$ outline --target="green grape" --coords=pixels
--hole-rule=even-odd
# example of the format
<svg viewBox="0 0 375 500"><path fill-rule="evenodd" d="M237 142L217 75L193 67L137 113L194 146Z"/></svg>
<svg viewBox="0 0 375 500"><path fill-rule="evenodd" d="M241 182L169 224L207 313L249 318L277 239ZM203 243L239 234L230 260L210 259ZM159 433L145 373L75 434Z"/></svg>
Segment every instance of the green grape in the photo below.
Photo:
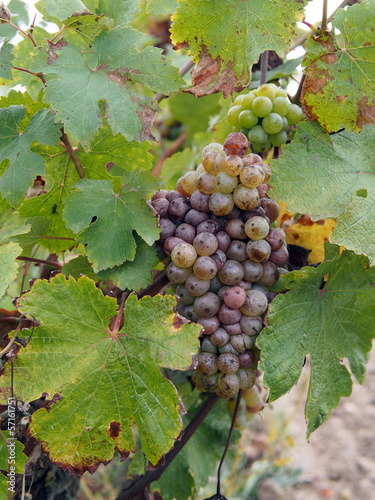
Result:
<svg viewBox="0 0 375 500"><path fill-rule="evenodd" d="M283 122L283 127L282 131L285 131L289 125L288 122L287 118L284 116L283 118L282 116Z"/></svg>
<svg viewBox="0 0 375 500"><path fill-rule="evenodd" d="M275 94L277 98L278 97L282 97L286 98L288 96L287 92L283 89L279 87L278 87Z"/></svg>
<svg viewBox="0 0 375 500"><path fill-rule="evenodd" d="M288 113L285 115L288 121L288 125L292 125L297 122L302 118L302 112L301 108L297 105L295 104L291 104Z"/></svg>
<svg viewBox="0 0 375 500"><path fill-rule="evenodd" d="M280 116L284 116L288 113L291 104L288 99L280 96L279 96L274 99L273 104L272 112L279 114Z"/></svg>
<svg viewBox="0 0 375 500"><path fill-rule="evenodd" d="M235 189L237 186L238 182L237 177L228 175L227 173L223 172L219 172L215 178L215 185L217 190L222 193L232 193Z"/></svg>
<svg viewBox="0 0 375 500"><path fill-rule="evenodd" d="M230 108L228 112L228 119L230 124L236 126L238 126L238 120L239 114L243 111L242 106L238 105L235 105Z"/></svg>
<svg viewBox="0 0 375 500"><path fill-rule="evenodd" d="M264 118L262 122L262 126L266 133L271 134L275 134L281 131L283 127L283 122L282 118L279 114L272 112Z"/></svg>
<svg viewBox="0 0 375 500"><path fill-rule="evenodd" d="M255 94L250 92L250 93L243 96L241 103L242 108L245 110L251 110L252 108L252 104L256 96Z"/></svg>
<svg viewBox="0 0 375 500"><path fill-rule="evenodd" d="M190 171L185 174L182 178L181 182L182 186L186 193L190 195L197 189L198 189L198 178L200 174L198 172L194 171Z"/></svg>
<svg viewBox="0 0 375 500"><path fill-rule="evenodd" d="M223 167L224 172L231 176L235 176L239 175L244 165L241 157L236 155L229 155L231 156L227 156L224 160Z"/></svg>
<svg viewBox="0 0 375 500"><path fill-rule="evenodd" d="M211 212L215 215L223 216L228 214L232 211L234 207L234 203L232 194L228 194L219 192L216 192L211 195L209 202L209 208Z"/></svg>
<svg viewBox="0 0 375 500"><path fill-rule="evenodd" d="M247 138L248 132L249 134L249 129L244 127L243 127L241 128L240 129L240 133L244 134Z"/></svg>
<svg viewBox="0 0 375 500"><path fill-rule="evenodd" d="M203 166L202 164L199 164L197 168L196 167L196 172L200 173L199 174L203 173L207 172L206 171Z"/></svg>
<svg viewBox="0 0 375 500"><path fill-rule="evenodd" d="M198 188L202 193L207 194L211 194L215 192L216 191L215 180L215 176L211 175L206 172L201 174L200 174L198 178Z"/></svg>
<svg viewBox="0 0 375 500"><path fill-rule="evenodd" d="M232 126L232 133L240 132L241 128L240 126Z"/></svg>
<svg viewBox="0 0 375 500"><path fill-rule="evenodd" d="M253 128L258 122L258 118L254 113L254 112L248 109L246 109L241 112L238 117L238 122L240 126L249 129Z"/></svg>
<svg viewBox="0 0 375 500"><path fill-rule="evenodd" d="M263 128L262 125L256 125L256 126L252 128L249 132L248 137L250 143L253 144L253 143L260 144L267 141L268 137L268 135Z"/></svg>
<svg viewBox="0 0 375 500"><path fill-rule="evenodd" d="M249 188L241 184L236 188L233 194L233 199L236 206L243 210L251 210L255 208L258 203L259 199L259 194L257 188Z"/></svg>
<svg viewBox="0 0 375 500"><path fill-rule="evenodd" d="M224 159L224 156L220 153L216 151L211 151L205 155L202 161L202 164L205 169L209 174L214 175L215 175L221 171Z"/></svg>
<svg viewBox="0 0 375 500"><path fill-rule="evenodd" d="M272 110L272 102L268 97L264 96L259 96L254 99L252 106L252 111L259 117L264 117L269 114Z"/></svg>
<svg viewBox="0 0 375 500"><path fill-rule="evenodd" d="M271 144L277 147L279 147L287 142L288 136L287 132L284 129L276 134L270 134L269 137Z"/></svg>
<svg viewBox="0 0 375 500"><path fill-rule="evenodd" d="M256 216L249 218L245 225L245 232L248 237L252 240L261 240L266 237L269 232L270 227L268 223L265 218L259 216Z"/></svg>
<svg viewBox="0 0 375 500"><path fill-rule="evenodd" d="M242 103L242 100L244 96L245 95L239 95L239 97L238 95L234 101L234 105L240 105L241 107Z"/></svg>
<svg viewBox="0 0 375 500"><path fill-rule="evenodd" d="M192 266L195 262L197 258L197 253L193 245L186 243L180 243L174 247L171 253L171 259L174 264L179 267L184 269Z"/></svg>
<svg viewBox="0 0 375 500"><path fill-rule="evenodd" d="M239 389L239 380L238 376L234 373L224 374L219 375L218 382L217 384L218 388L216 392L219 396L225 399L229 399L237 393Z"/></svg>
<svg viewBox="0 0 375 500"><path fill-rule="evenodd" d="M201 158L203 159L207 153L212 152L210 151L215 151L221 153L225 158L225 154L223 150L223 145L219 143L211 143L204 147L204 148L202 151Z"/></svg>
<svg viewBox="0 0 375 500"><path fill-rule="evenodd" d="M257 164L249 165L244 167L240 174L240 179L242 183L247 187L257 187L264 182L265 178L265 173L261 165Z"/></svg>
<svg viewBox="0 0 375 500"><path fill-rule="evenodd" d="M259 97L264 96L268 98L272 101L275 97L275 93L276 93L274 88L273 85L269 84L262 84L264 85L260 85L257 90L257 96Z"/></svg>
<svg viewBox="0 0 375 500"><path fill-rule="evenodd" d="M269 150L271 146L271 143L269 139L266 139L268 140L260 144L255 143L251 143L253 148L256 152L263 153Z"/></svg>

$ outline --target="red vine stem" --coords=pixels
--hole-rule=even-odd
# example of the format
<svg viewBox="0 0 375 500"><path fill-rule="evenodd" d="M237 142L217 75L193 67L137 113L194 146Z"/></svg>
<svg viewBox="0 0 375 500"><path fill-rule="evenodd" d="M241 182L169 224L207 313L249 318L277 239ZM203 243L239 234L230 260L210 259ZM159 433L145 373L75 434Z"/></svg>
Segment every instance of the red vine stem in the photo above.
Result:
<svg viewBox="0 0 375 500"><path fill-rule="evenodd" d="M61 141L65 146L75 166L79 176L81 179L85 178L85 175L81 164L78 159L74 150L69 140L67 135L64 130L64 126L61 129L62 136L61 137Z"/></svg>
<svg viewBox="0 0 375 500"><path fill-rule="evenodd" d="M48 265L60 270L62 266L61 265L60 263L50 260L45 260L29 257L20 256L16 258L18 260L30 262L34 262L36 263Z"/></svg>
<svg viewBox="0 0 375 500"><path fill-rule="evenodd" d="M154 470L147 472L137 480L132 483L128 488L122 490L115 500L129 500L134 499L136 495L143 491L150 483L157 480L167 468L189 440L193 435L208 414L214 406L219 398L216 394L210 394L181 435L179 439L176 440L173 448L167 453Z"/></svg>

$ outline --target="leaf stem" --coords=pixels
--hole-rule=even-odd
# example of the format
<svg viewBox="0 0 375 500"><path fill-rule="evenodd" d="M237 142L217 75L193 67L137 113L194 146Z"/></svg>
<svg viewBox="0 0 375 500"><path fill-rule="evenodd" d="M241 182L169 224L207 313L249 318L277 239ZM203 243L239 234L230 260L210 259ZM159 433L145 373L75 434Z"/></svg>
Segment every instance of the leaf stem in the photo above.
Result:
<svg viewBox="0 0 375 500"><path fill-rule="evenodd" d="M117 334L120 330L124 322L124 310L125 302L130 293L128 292L123 292L121 296L121 299L117 315L114 323L113 326L112 332Z"/></svg>
<svg viewBox="0 0 375 500"><path fill-rule="evenodd" d="M67 27L65 24L49 41L49 43L52 43Z"/></svg>
<svg viewBox="0 0 375 500"><path fill-rule="evenodd" d="M267 83L267 79L268 61L269 52L267 49L266 51L262 53L260 60L260 85L265 84Z"/></svg>
<svg viewBox="0 0 375 500"><path fill-rule="evenodd" d="M0 19L0 20L12 26L13 27L28 38L29 38L32 43L33 43L34 47L37 47L37 44L34 39L32 35L32 30L29 34L24 31L14 24L9 20L1 18Z"/></svg>
<svg viewBox="0 0 375 500"><path fill-rule="evenodd" d="M50 260L44 260L31 257L18 256L16 260L26 261L29 262L33 262L48 265L60 270L61 270L61 266L62 267L60 263Z"/></svg>
<svg viewBox="0 0 375 500"><path fill-rule="evenodd" d="M62 143L64 144L75 166L79 176L81 179L85 178L85 174L84 173L83 168L77 157L75 152L69 140L67 135L64 130L64 127L62 127L61 130L62 135L61 138Z"/></svg>
<svg viewBox="0 0 375 500"><path fill-rule="evenodd" d="M165 151L160 157L154 167L151 173L152 176L157 176L160 172L162 168L164 161L175 153L182 145L186 140L188 136L187 131L184 131Z"/></svg>
<svg viewBox="0 0 375 500"><path fill-rule="evenodd" d="M296 103L300 101L300 99L302 91L303 86L306 76L305 74L302 74L301 80L300 80L298 89L292 100L292 102Z"/></svg>
<svg viewBox="0 0 375 500"><path fill-rule="evenodd" d="M178 439L175 441L174 446L164 457L159 463L159 464L154 470L146 472L145 474L131 484L129 488L123 489L117 497L116 500L129 500L134 499L137 494L141 492L152 482L157 480L167 468L200 426L205 418L214 406L219 398L216 394L210 394Z"/></svg>
<svg viewBox="0 0 375 500"><path fill-rule="evenodd" d="M19 67L15 66L14 65L13 69L24 72L28 73L32 75L41 79L44 84L46 84L46 81L44 77L43 73L39 73L31 72L31 71L24 68Z"/></svg>
<svg viewBox="0 0 375 500"><path fill-rule="evenodd" d="M328 9L328 0L323 0L323 13L322 18L321 29L323 32L327 31L327 27Z"/></svg>
<svg viewBox="0 0 375 500"><path fill-rule="evenodd" d="M179 71L179 74L182 76L188 72L194 64L195 63L191 60L190 60L182 66ZM157 92L154 97L155 102L159 102L167 96L159 92Z"/></svg>

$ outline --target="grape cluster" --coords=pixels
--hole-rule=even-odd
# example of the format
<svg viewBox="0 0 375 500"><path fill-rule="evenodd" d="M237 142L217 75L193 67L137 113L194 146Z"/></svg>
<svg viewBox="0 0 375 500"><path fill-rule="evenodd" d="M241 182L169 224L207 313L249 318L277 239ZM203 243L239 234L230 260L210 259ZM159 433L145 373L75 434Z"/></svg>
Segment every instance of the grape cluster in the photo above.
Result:
<svg viewBox="0 0 375 500"><path fill-rule="evenodd" d="M294 124L302 118L302 111L297 105L290 103L285 90L273 84L265 84L246 94L238 95L228 113L228 120L233 126L233 131L240 131L247 136L254 150L258 152L264 152L270 149L271 145L280 146L286 143L288 138L287 127Z"/></svg>
<svg viewBox="0 0 375 500"><path fill-rule="evenodd" d="M229 399L240 389L249 389L254 385L256 377L255 369L256 357L253 347L257 336L263 327L263 317L274 295L268 288L278 283L281 266L285 265L288 258L283 231L273 226L279 214L279 208L276 202L267 197L268 186L266 182L272 173L259 155L248 154L249 142L242 133L231 133L223 145L214 142L203 149L202 162L195 171L188 172L178 181L176 191L160 190L153 195L151 204L158 214L161 231L159 243L171 260L165 271L179 299L177 310L184 317L202 325L201 344L193 380L199 390L216 392L220 397Z"/></svg>

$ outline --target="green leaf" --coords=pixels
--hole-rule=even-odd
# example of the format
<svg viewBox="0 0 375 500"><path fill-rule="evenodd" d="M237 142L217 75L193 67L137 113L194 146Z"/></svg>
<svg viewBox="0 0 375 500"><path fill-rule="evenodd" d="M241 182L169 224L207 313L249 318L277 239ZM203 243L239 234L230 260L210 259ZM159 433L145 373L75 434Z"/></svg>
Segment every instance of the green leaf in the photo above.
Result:
<svg viewBox="0 0 375 500"><path fill-rule="evenodd" d="M28 233L30 230L30 225L20 218L17 212L12 212L11 210L7 210L2 212L0 216L0 244L11 238L17 235Z"/></svg>
<svg viewBox="0 0 375 500"><path fill-rule="evenodd" d="M172 384L161 375L159 368L166 367L182 370L188 368L199 345L199 326L191 324L180 325L172 311L177 299L170 296L146 297L139 301L134 294L130 296L125 305L123 326L119 333L108 325L117 310L116 300L102 294L93 281L83 276L77 282L60 274L48 281L37 280L30 291L19 299L19 311L32 313L42 324L35 329L32 341L19 353L14 366L15 392L24 402L39 398L43 392L61 399L48 410L42 409L33 414L30 429L32 435L42 442L52 460L62 466L76 471L95 470L99 463L113 459L115 447L124 455L135 449L132 426L133 422L137 425L141 444L148 460L155 465L164 453L170 449L181 428L181 423L178 412L178 396ZM10 374L1 378L2 387L10 388ZM28 384L23 383L24 373L28 373Z"/></svg>
<svg viewBox="0 0 375 500"><path fill-rule="evenodd" d="M99 14L105 14L114 20L114 26L125 26L135 19L141 12L139 6L139 0L118 0L114 3L113 0L87 0L86 5L93 11Z"/></svg>
<svg viewBox="0 0 375 500"><path fill-rule="evenodd" d="M63 21L71 16L76 13L86 11L87 9L84 3L80 0L65 0L62 2L59 0L40 0L34 5L38 10L45 13L54 18L56 18L61 21Z"/></svg>
<svg viewBox="0 0 375 500"><path fill-rule="evenodd" d="M37 141L41 144L55 145L59 143L60 132L59 125L54 123L54 117L52 112L46 109L42 109L36 112L31 119L24 131L20 134L20 123L25 117L26 109L21 106L11 106L0 109L0 160L9 159L9 165L0 180L0 190L2 194L13 206L17 206L24 196L26 195L27 189L32 183L36 175L44 175L45 165L43 159L37 154L33 153L30 148L32 142Z"/></svg>
<svg viewBox="0 0 375 500"><path fill-rule="evenodd" d="M182 93L175 93L169 99L169 106L171 114L176 120L185 125L189 134L193 134L197 132L203 132L207 130L210 117L219 113L221 108L219 103L220 97L218 94L205 96L199 99L190 94Z"/></svg>
<svg viewBox="0 0 375 500"><path fill-rule="evenodd" d="M232 89L240 83L244 86L250 82L251 67L265 50L275 50L282 58L288 49L294 32L291 24L302 19L305 0L264 0L260 2L256 0L247 0L240 2L233 0L211 0L204 2L200 0L178 0L178 8L172 19L172 40L175 45L188 43L194 61L197 62L204 52L202 47L205 47L209 56L218 61L219 67L219 74L226 70L238 79L233 81Z"/></svg>
<svg viewBox="0 0 375 500"><path fill-rule="evenodd" d="M139 237L135 235L136 247L136 252L134 260L125 262L120 266L117 266L111 269L108 269L97 274L97 278L104 281L111 279L114 285L116 285L123 290L127 289L137 291L147 287L152 281L152 271L158 263L157 252L155 246L150 246Z"/></svg>
<svg viewBox="0 0 375 500"><path fill-rule="evenodd" d="M51 222L49 218L40 216L28 218L27 221L31 226L31 229L28 234L21 235L16 237L15 240L23 249L22 255L30 256L32 251L35 244L37 244L42 237L46 235L47 229Z"/></svg>
<svg viewBox="0 0 375 500"><path fill-rule="evenodd" d="M32 116L38 111L49 106L42 102L43 94L41 91L35 101L28 93L12 90L10 90L7 96L0 98L0 108L6 108L12 105L22 105L26 110L25 118L21 122L19 126L19 131L22 133L27 126Z"/></svg>
<svg viewBox="0 0 375 500"><path fill-rule="evenodd" d="M363 383L366 366L367 354L370 350L375 333L373 314L375 295L374 283L375 279L375 267L369 268L368 258L346 251L340 258L323 263L317 268L303 268L283 276L284 283L291 291L277 297L272 303L268 320L268 327L263 330L256 342L261 350L261 361L260 368L265 374L263 383L271 389L270 402L275 400L290 390L299 378L306 354L310 353L311 365L310 385L306 404L307 432L308 436L330 416L332 409L338 405L340 398L351 394L352 382L350 374L340 360L348 358L351 372L359 382Z"/></svg>
<svg viewBox="0 0 375 500"><path fill-rule="evenodd" d="M9 38L4 37L0 37L0 78L8 79L12 79L12 72L14 55L12 53L13 45L9 43Z"/></svg>
<svg viewBox="0 0 375 500"><path fill-rule="evenodd" d="M177 0L146 0L146 13L154 15L163 15L163 16L174 13L177 7Z"/></svg>
<svg viewBox="0 0 375 500"><path fill-rule="evenodd" d="M87 150L102 122L98 101L105 99L108 122L114 134L122 133L129 141L134 139L141 140L152 138L151 126L158 107L156 102L142 94L135 92L131 85L140 84L153 90L167 94L179 88L183 82L176 68L172 67L161 55L161 50L154 47L148 47L141 51L136 50L136 45L144 38L141 33L129 27L118 27L108 32L103 32L91 43L94 50L89 61L74 47L66 44L63 40L51 46L48 52L42 53L32 69L45 73L47 84L45 99L56 112L56 117L64 123L65 131L71 133ZM66 88L70 89L67 95Z"/></svg>
<svg viewBox="0 0 375 500"><path fill-rule="evenodd" d="M303 55L299 57L294 59L284 59L284 62L280 65L272 69L267 71L267 82L282 78L287 78L295 74L298 67L301 63L303 59ZM250 87L252 89L256 89L260 84L260 71L254 71L253 76Z"/></svg>
<svg viewBox="0 0 375 500"><path fill-rule="evenodd" d="M160 231L155 218L143 197L147 193L155 189L155 180L149 174L142 172L133 172L123 177L121 190L117 195L113 190L112 181L96 181L84 179L75 184L77 189L67 196L64 213L64 219L68 226L76 235L76 240L86 245L86 254L93 267L94 271L120 266L124 261L134 259L136 247L136 242L131 232L136 231L148 245L152 245L157 239Z"/></svg>
<svg viewBox="0 0 375 500"><path fill-rule="evenodd" d="M66 264L62 267L62 271L65 275L70 276L77 280L82 274L88 277L93 280L97 280L91 266L86 257L80 254L79 256L71 260Z"/></svg>
<svg viewBox="0 0 375 500"><path fill-rule="evenodd" d="M366 0L358 4L354 5L345 10L338 10L332 23L334 27L339 29L344 41L339 44L334 33L326 33L317 38L309 37L306 44L306 53L304 63L306 76L302 98L308 115L319 122L329 132L336 131L343 125L347 130L360 131L363 125L375 123L375 32L373 28L375 21L375 0Z"/></svg>
<svg viewBox="0 0 375 500"><path fill-rule="evenodd" d="M13 473L20 474L24 473L24 467L29 458L23 453L24 445L13 437L9 431L3 431L3 435L8 440L7 444L1 436L0 439L0 468L5 474L0 473L0 494L4 499L8 498L9 491L13 491L9 487L10 485L9 480L8 471ZM16 404L14 399L14 409Z"/></svg>
<svg viewBox="0 0 375 500"><path fill-rule="evenodd" d="M86 42L91 46L92 41L104 30L109 31L112 27L112 21L106 16L90 15L86 14L82 15L70 17L64 21L64 25L76 31L82 38Z"/></svg>
<svg viewBox="0 0 375 500"><path fill-rule="evenodd" d="M337 218L337 225L331 237L332 241L357 252L365 253L371 260L375 260L375 235L373 229L373 222L375 214L375 169L374 165L375 151L375 126L364 127L361 133L343 132L330 136L316 123L309 122L298 125L296 135L291 144L283 147L283 154L271 163L273 173L271 181L273 188L271 195L288 203L288 207L292 212L307 213L315 220L323 218Z"/></svg>
<svg viewBox="0 0 375 500"><path fill-rule="evenodd" d="M183 149L185 150L175 153L164 161L161 173L161 178L163 187L170 189L174 189L176 185L178 178L182 176L187 171L195 169L195 153L188 148Z"/></svg>

